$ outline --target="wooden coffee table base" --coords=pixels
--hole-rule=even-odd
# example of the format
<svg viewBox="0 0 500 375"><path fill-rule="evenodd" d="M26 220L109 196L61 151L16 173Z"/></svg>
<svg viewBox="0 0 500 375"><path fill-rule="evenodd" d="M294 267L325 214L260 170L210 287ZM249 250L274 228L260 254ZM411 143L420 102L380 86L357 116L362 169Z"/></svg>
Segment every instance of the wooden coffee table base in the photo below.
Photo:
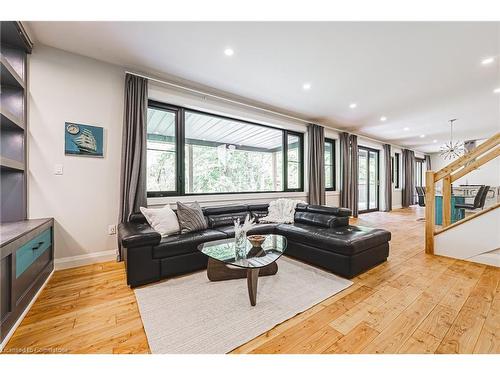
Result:
<svg viewBox="0 0 500 375"><path fill-rule="evenodd" d="M230 267L223 262L210 258L208 259L207 274L209 281L221 281L234 279L247 278L247 284L251 306L256 306L256 300L258 280L258 276L264 276L275 275L279 269L276 262L272 263L265 267L248 269L236 267Z"/></svg>

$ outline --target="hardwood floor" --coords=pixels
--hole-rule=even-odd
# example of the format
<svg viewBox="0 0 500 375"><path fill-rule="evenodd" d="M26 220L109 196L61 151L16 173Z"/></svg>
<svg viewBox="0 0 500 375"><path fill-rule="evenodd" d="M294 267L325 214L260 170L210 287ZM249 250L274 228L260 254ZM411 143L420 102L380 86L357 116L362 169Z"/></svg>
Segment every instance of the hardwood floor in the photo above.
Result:
<svg viewBox="0 0 500 375"><path fill-rule="evenodd" d="M353 286L279 325L238 348L232 353L500 353L500 268L435 256L425 255L424 250L423 222L415 220L424 214L419 208L366 214L353 223L387 229L392 232L390 256L387 262L355 278ZM149 349L133 291L126 286L123 263L108 262L56 272L5 348L5 353L148 353Z"/></svg>

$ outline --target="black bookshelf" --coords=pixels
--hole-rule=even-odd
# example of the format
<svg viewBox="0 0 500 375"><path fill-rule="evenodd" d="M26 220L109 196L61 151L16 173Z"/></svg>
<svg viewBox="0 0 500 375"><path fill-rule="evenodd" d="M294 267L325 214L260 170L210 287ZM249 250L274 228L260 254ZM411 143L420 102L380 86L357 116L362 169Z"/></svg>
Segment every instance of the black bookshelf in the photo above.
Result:
<svg viewBox="0 0 500 375"><path fill-rule="evenodd" d="M28 78L27 61L32 49L32 44L21 23L14 21L2 21L0 34L1 38L0 53L0 166L1 195L0 199L1 203L0 218L1 223L18 221L26 219L27 213L27 180L26 176L27 114Z"/></svg>
<svg viewBox="0 0 500 375"><path fill-rule="evenodd" d="M0 51L0 170L1 191L0 224L0 351L1 351L40 289L46 282L54 267L54 238L52 218L36 219L27 219L27 144L28 124L27 120L28 104L28 57L32 49L32 44L21 23L13 21L2 21L0 33L1 38Z"/></svg>

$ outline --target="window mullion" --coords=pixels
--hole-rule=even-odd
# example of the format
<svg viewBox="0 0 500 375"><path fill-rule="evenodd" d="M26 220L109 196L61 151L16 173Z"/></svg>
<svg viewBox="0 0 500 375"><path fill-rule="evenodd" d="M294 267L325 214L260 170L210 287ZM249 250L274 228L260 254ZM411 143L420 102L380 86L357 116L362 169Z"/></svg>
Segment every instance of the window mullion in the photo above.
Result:
<svg viewBox="0 0 500 375"><path fill-rule="evenodd" d="M288 131L284 130L282 139L283 143L282 150L283 148L283 191L289 191L288 186Z"/></svg>
<svg viewBox="0 0 500 375"><path fill-rule="evenodd" d="M178 112L178 119L176 124L177 128L177 149L177 184L178 182L177 191L177 195L185 195L185 156L184 158L185 150L185 111L181 108Z"/></svg>

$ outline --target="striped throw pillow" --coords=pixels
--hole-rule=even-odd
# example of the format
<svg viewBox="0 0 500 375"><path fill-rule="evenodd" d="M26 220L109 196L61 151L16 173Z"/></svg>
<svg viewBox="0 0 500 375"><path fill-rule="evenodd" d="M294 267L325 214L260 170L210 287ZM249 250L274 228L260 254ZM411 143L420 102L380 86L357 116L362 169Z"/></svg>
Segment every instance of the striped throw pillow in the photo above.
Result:
<svg viewBox="0 0 500 375"><path fill-rule="evenodd" d="M182 233L185 233L203 230L208 228L207 223L204 216L201 208L198 202L195 202L190 206L177 201L177 214L180 227Z"/></svg>

